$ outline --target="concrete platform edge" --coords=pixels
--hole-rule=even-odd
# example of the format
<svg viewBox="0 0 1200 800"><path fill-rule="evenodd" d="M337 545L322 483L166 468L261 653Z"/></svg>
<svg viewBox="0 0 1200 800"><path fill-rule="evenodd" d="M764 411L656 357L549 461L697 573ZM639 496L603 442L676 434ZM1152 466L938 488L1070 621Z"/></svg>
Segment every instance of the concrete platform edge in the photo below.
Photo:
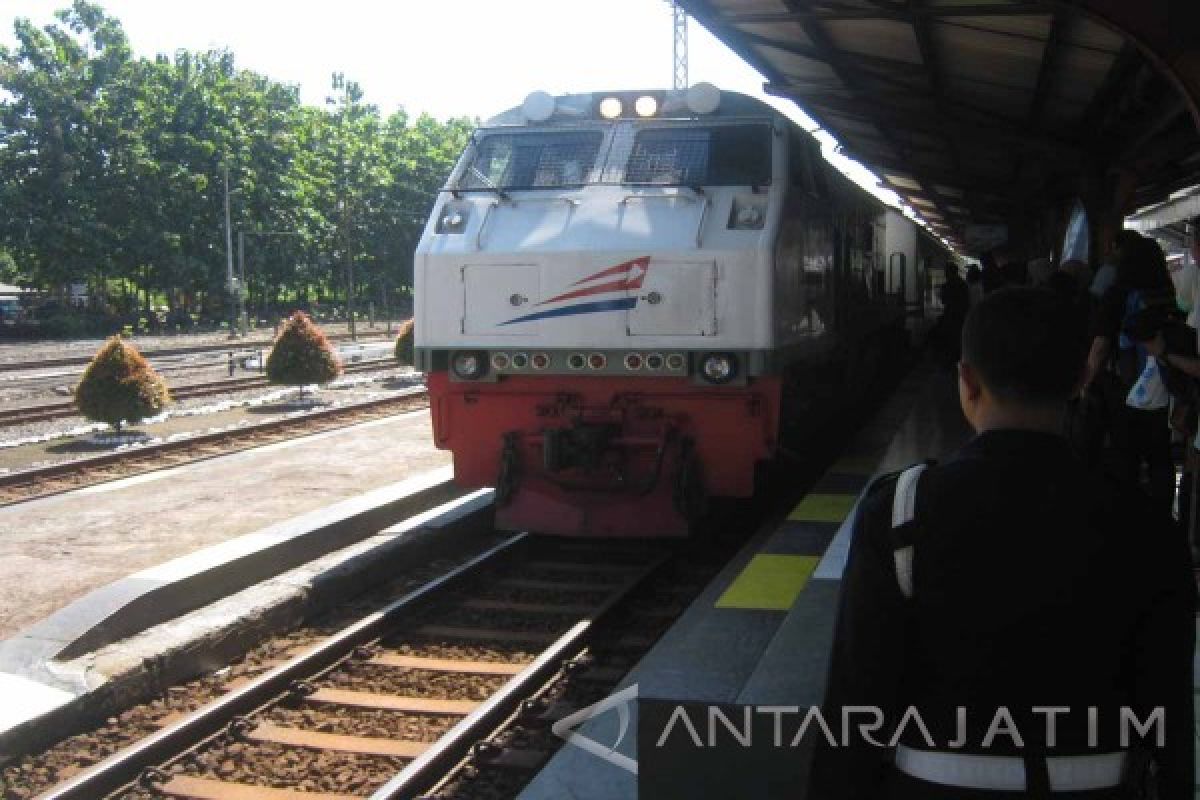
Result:
<svg viewBox="0 0 1200 800"><path fill-rule="evenodd" d="M52 661L28 665L22 674L0 673L0 687L13 678L42 690L45 700L41 707L28 708L23 716L10 707L0 718L0 760L33 750L98 723L119 710L149 700L173 684L213 670L275 634L344 600L348 586L366 587L385 579L400 557L407 560L435 558L437 550L451 544L443 534L453 533L456 540L490 528L487 512L492 502L492 491L483 490L460 497L391 526L359 542L147 630L135 636L68 662Z"/></svg>
<svg viewBox="0 0 1200 800"><path fill-rule="evenodd" d="M13 642L20 650L35 647L42 659L70 660L125 638L368 536L391 521L444 501L454 494L451 467L419 475L140 571L91 592L0 644L0 670L8 669Z"/></svg>

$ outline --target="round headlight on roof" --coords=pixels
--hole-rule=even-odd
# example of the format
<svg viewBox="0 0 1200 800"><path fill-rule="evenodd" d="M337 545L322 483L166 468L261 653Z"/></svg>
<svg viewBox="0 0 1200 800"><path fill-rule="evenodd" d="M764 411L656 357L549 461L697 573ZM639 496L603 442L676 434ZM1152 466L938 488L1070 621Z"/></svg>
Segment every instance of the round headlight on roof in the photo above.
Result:
<svg viewBox="0 0 1200 800"><path fill-rule="evenodd" d="M614 119L621 116L623 109L622 101L617 97L605 97L599 105L599 112L605 119Z"/></svg>
<svg viewBox="0 0 1200 800"><path fill-rule="evenodd" d="M523 116L530 122L542 122L548 120L554 113L556 109L556 99L548 93L543 91L536 91L531 93L526 97L522 107Z"/></svg>
<svg viewBox="0 0 1200 800"><path fill-rule="evenodd" d="M694 85L687 90L686 102L689 110L697 114L709 114L714 112L719 108L721 100L721 91L711 83L701 82Z"/></svg>
<svg viewBox="0 0 1200 800"><path fill-rule="evenodd" d="M656 98L649 95L638 97L635 103L635 112L642 117L653 117L658 111L659 104Z"/></svg>

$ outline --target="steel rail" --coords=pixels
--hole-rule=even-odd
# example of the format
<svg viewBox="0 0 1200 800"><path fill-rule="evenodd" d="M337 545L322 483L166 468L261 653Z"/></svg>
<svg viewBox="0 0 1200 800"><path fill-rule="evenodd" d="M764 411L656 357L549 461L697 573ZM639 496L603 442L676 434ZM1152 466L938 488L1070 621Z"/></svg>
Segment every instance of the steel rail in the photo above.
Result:
<svg viewBox="0 0 1200 800"><path fill-rule="evenodd" d="M238 391L256 388L264 388L271 385L264 376L245 377L185 385L175 388L169 388L172 399L190 399L233 391ZM80 415L73 401L66 401L36 406L27 406L10 409L0 409L0 427ZM364 360L344 365L344 373L363 372L381 368L393 363L391 358Z"/></svg>
<svg viewBox="0 0 1200 800"><path fill-rule="evenodd" d="M642 569L616 590L588 617L575 624L527 667L453 727L420 756L411 762L391 780L372 794L368 800L415 800L438 784L448 772L468 755L474 744L496 729L501 722L519 711L522 702L563 668L565 660L582 650L596 626L632 592L669 560L669 555L664 554Z"/></svg>
<svg viewBox="0 0 1200 800"><path fill-rule="evenodd" d="M116 754L39 796L37 800L98 800L122 789L137 780L144 770L168 763L223 732L231 722L260 710L289 692L293 681L311 677L336 665L352 654L356 648L385 634L398 616L435 593L449 589L469 578L526 539L529 535L520 532L460 566L412 591L380 610L370 614L284 664L274 668L169 726Z"/></svg>
<svg viewBox="0 0 1200 800"><path fill-rule="evenodd" d="M202 345L146 351L140 354L147 359L184 355L200 354L212 352L252 352L272 343L272 338L219 345ZM87 365L92 360L92 356L72 356L20 362L0 362L0 372L15 372L49 367ZM326 334L326 338L332 341L342 341L350 338L349 334ZM366 334L361 338L371 341L388 338L390 334Z"/></svg>
<svg viewBox="0 0 1200 800"><path fill-rule="evenodd" d="M39 480L56 478L91 469L103 467L126 461L143 460L229 439L239 439L258 434L278 431L312 422L428 396L426 388L420 387L415 390L366 401L315 411L302 416L285 418L186 438L146 445L139 447L0 475L0 489L32 484ZM201 455L190 461L198 461L227 454L223 453ZM21 500L0 500L0 506L11 504ZM43 497L56 491L35 496Z"/></svg>

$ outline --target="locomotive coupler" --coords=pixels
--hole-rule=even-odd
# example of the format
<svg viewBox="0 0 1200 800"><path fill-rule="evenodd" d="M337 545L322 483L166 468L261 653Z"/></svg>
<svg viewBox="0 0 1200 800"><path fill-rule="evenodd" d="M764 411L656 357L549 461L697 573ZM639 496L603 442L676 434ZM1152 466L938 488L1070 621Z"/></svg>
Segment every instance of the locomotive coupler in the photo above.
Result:
<svg viewBox="0 0 1200 800"><path fill-rule="evenodd" d="M546 429L542 434L543 466L546 472L555 473L572 468L591 470L598 468L611 444L620 432L617 425L610 423L577 423L571 427Z"/></svg>

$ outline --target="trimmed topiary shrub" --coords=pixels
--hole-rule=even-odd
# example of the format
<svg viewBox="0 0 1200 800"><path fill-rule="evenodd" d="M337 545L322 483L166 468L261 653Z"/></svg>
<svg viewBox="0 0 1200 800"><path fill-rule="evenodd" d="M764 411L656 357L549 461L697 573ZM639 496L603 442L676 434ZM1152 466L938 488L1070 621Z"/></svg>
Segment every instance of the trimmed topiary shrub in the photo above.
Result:
<svg viewBox="0 0 1200 800"><path fill-rule="evenodd" d="M398 363L407 366L412 366L414 362L414 321L410 319L401 323L395 344L394 355Z"/></svg>
<svg viewBox="0 0 1200 800"><path fill-rule="evenodd" d="M284 324L272 347L266 362L266 375L270 383L288 386L299 386L328 383L342 373L342 366L334 350L324 335L304 312L295 312Z"/></svg>
<svg viewBox="0 0 1200 800"><path fill-rule="evenodd" d="M107 340L96 354L84 372L74 394L76 404L82 414L90 420L108 423L120 432L122 423L134 424L158 413L171 401L168 390L162 379L134 346L125 342L117 335Z"/></svg>

